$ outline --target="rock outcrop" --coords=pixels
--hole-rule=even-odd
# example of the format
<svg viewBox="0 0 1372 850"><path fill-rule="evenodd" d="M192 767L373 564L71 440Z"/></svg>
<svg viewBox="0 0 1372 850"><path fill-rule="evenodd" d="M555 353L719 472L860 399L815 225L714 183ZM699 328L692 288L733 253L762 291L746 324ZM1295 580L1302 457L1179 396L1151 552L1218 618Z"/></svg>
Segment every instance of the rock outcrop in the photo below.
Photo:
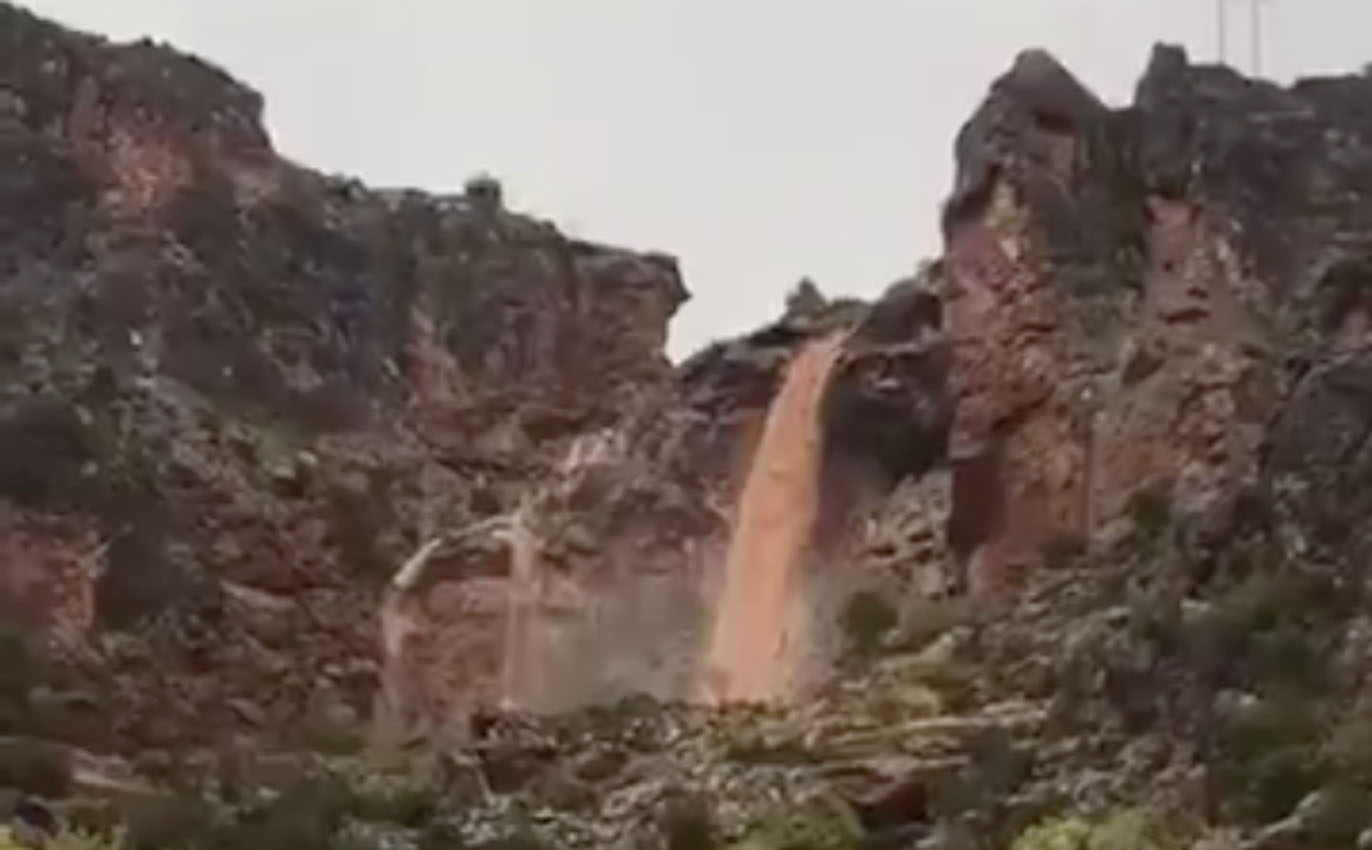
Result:
<svg viewBox="0 0 1372 850"><path fill-rule="evenodd" d="M811 335L860 322L825 414L833 448L825 462L827 535L840 545L863 491L880 492L937 459L944 418L938 348L920 329L937 325L937 312L912 281L876 312L852 301L827 302L811 284L783 322L703 352L674 371L662 353L668 319L687 296L673 260L566 239L552 225L503 210L498 185L484 177L453 197L368 189L350 180L320 175L278 157L261 123L261 97L203 62L147 42L122 46L67 31L11 6L1 6L0 137L9 165L1 178L0 503L7 557L0 579L0 609L49 667L52 688L102 710L70 742L99 750L205 747L244 737L280 745L364 729L383 675L379 612L391 574L426 544L442 539L405 606L411 699L458 725L471 705L506 700L562 708L640 690L683 696L692 685L738 484L784 366ZM503 524L525 506L541 568L523 650L536 684L502 684L512 590Z"/></svg>
<svg viewBox="0 0 1372 850"><path fill-rule="evenodd" d="M61 653L72 690L102 706L103 723L90 723L80 743L95 747L194 744L239 732L280 737L320 698L339 716L366 716L375 682L375 598L386 579L428 535L513 508L527 485L549 475L575 435L610 421L671 379L663 348L668 318L687 296L672 259L572 241L547 223L508 213L481 197L374 191L306 170L276 156L261 123L261 97L206 64L153 44L114 45L65 30L0 4L0 500L6 556L0 574L4 608Z"/></svg>
<svg viewBox="0 0 1372 850"><path fill-rule="evenodd" d="M947 208L946 321L954 352L950 385L958 410L948 453L955 471L955 543L982 586L1001 584L1041 559L1043 546L1065 539L1109 539L1140 494L1154 493L1171 504L1202 538L1221 539L1232 529L1238 505L1260 481L1269 428L1307 368L1359 349L1365 342L1358 291L1368 199L1356 188L1366 182L1364 115L1347 105L1365 78L1302 81L1289 90L1242 78L1227 68L1190 65L1180 49L1161 47L1155 53L1132 108L1109 111L1045 54L1026 53L1000 82L959 139L960 179Z"/></svg>

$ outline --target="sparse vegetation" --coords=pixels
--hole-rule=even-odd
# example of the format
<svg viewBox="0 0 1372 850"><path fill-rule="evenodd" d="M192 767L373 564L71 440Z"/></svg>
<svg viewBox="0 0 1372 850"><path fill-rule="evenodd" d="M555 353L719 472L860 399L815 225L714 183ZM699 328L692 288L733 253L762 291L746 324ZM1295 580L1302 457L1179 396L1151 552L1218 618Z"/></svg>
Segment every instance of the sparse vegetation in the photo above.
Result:
<svg viewBox="0 0 1372 850"><path fill-rule="evenodd" d="M59 747L39 741L22 738L5 740L0 738L0 788L11 788L37 795L51 797L61 797L70 789L72 780L70 764L64 751Z"/></svg>
<svg viewBox="0 0 1372 850"><path fill-rule="evenodd" d="M1073 815L1049 819L1029 828L1014 841L1011 850L1170 850L1190 846L1170 835L1160 819L1148 811L1137 809L1127 809L1114 812L1098 820L1090 821Z"/></svg>
<svg viewBox="0 0 1372 850"><path fill-rule="evenodd" d="M1312 705L1298 697L1263 699L1224 720L1219 731L1214 773L1227 808L1239 819L1255 823L1267 823L1286 817L1305 796L1318 787L1322 769L1317 753L1319 728Z"/></svg>
<svg viewBox="0 0 1372 850"><path fill-rule="evenodd" d="M1301 823L1301 827L1317 846L1328 847L1350 847L1361 846L1358 841L1359 837L1372 823L1372 795L1367 788L1339 782L1322 788Z"/></svg>
<svg viewBox="0 0 1372 850"><path fill-rule="evenodd" d="M354 779L324 773L304 775L277 788L251 788L235 796L234 802L215 801L192 790L147 803L126 813L128 826L126 846L131 850L165 850L170 847L188 850L335 850L357 842L352 826L364 823L407 830L428 830L436 821L442 787L433 778L373 772ZM448 840L444 848L459 846Z"/></svg>
<svg viewBox="0 0 1372 850"><path fill-rule="evenodd" d="M976 625L979 617L988 613L986 608L966 597L950 597L946 598L924 598L912 600L905 605L901 620L898 642L901 647L913 650L920 649L954 629Z"/></svg>
<svg viewBox="0 0 1372 850"><path fill-rule="evenodd" d="M665 841L667 850L713 850L716 846L715 827L708 800L698 795L677 793L670 795L664 806L660 818L659 829Z"/></svg>
<svg viewBox="0 0 1372 850"><path fill-rule="evenodd" d="M300 721L299 730L300 741L304 749L336 755L351 755L359 753L366 744L356 715L340 700L330 699L323 694L311 701Z"/></svg>
<svg viewBox="0 0 1372 850"><path fill-rule="evenodd" d="M757 729L745 726L728 730L725 735L723 751L725 759L742 763L776 765L798 765L815 763L815 756L798 737L788 737L778 740L770 740Z"/></svg>
<svg viewBox="0 0 1372 850"><path fill-rule="evenodd" d="M350 790L340 781L332 778L306 778L285 789L273 799L243 812L234 823L214 830L201 846L208 848L252 847L256 850L331 850L338 833L355 802Z"/></svg>
<svg viewBox="0 0 1372 850"><path fill-rule="evenodd" d="M349 789L350 802L348 814L362 820L411 827L422 826L434 817L438 812L440 791L432 781L426 782L421 776L374 774L367 777Z"/></svg>
<svg viewBox="0 0 1372 850"><path fill-rule="evenodd" d="M1046 821L1030 827L1014 841L1011 850L1087 850L1092 828L1088 822L1078 817L1063 817Z"/></svg>
<svg viewBox="0 0 1372 850"><path fill-rule="evenodd" d="M43 850L123 850L126 846L122 831L116 831L109 833L102 833L71 828L65 828L50 840Z"/></svg>
<svg viewBox="0 0 1372 850"><path fill-rule="evenodd" d="M71 828L66 828L46 840L41 846L41 850L125 850L126 846L121 832L107 834ZM0 825L0 850L34 850L32 844L20 840L13 830Z"/></svg>
<svg viewBox="0 0 1372 850"><path fill-rule="evenodd" d="M1360 786L1372 789L1372 694L1364 692L1332 727L1324 743L1324 756L1338 773L1347 780Z"/></svg>
<svg viewBox="0 0 1372 850"><path fill-rule="evenodd" d="M474 850L556 850L553 846L530 828L522 828L480 845Z"/></svg>
<svg viewBox="0 0 1372 850"><path fill-rule="evenodd" d="M29 692L37 677L36 663L28 643L19 632L7 627L0 626L0 734L24 730L30 722Z"/></svg>
<svg viewBox="0 0 1372 850"><path fill-rule="evenodd" d="M855 593L850 597L841 615L842 628L852 650L860 655L870 655L879 649L884 639L898 625L899 619L895 609L874 590L863 590Z"/></svg>
<svg viewBox="0 0 1372 850"><path fill-rule="evenodd" d="M1166 492L1157 488L1146 488L1138 491L1131 496L1128 506L1128 511L1136 534L1141 544L1150 548L1158 546L1172 523L1172 507L1170 498Z"/></svg>
<svg viewBox="0 0 1372 850"><path fill-rule="evenodd" d="M861 836L861 828L853 814L841 803L835 800L822 800L809 805L775 812L761 818L749 832L742 846L751 850L857 850Z"/></svg>

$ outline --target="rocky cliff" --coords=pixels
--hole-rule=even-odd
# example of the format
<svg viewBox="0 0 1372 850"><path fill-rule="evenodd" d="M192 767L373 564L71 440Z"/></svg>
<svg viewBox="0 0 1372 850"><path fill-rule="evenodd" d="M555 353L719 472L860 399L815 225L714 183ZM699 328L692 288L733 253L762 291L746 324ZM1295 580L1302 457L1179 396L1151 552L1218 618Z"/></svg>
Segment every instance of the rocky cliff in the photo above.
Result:
<svg viewBox="0 0 1372 850"><path fill-rule="evenodd" d="M208 65L153 44L114 45L63 30L7 5L0 7L0 160L0 315L0 480L4 559L0 588L5 613L45 643L64 672L50 699L93 706L79 737L98 747L195 742L232 730L284 733L324 691L332 711L366 717L375 683L377 590L428 535L512 508L524 488L550 471L572 437L613 419L671 380L662 348L668 319L686 296L673 260L566 239L550 224L505 212L492 185L453 198L375 191L301 168L276 156L261 125L261 98Z"/></svg>
<svg viewBox="0 0 1372 850"><path fill-rule="evenodd" d="M1047 56L1028 52L1002 80L958 140L960 178L946 210L948 321L958 351L950 386L959 401L949 454L969 495L992 500L975 511L980 521L959 524L959 541L982 584L993 584L1031 565L1042 545L1060 537L1105 537L1133 498L1151 490L1173 505L1195 533L1222 541L1232 528L1242 496L1260 483L1273 420L1335 360L1354 355L1364 341L1356 280L1367 201L1361 194L1363 118L1346 100L1367 83L1360 78L1303 81L1290 90L1241 78L1226 68L1190 66L1180 50L1159 47L1130 109L1107 110ZM1000 481L989 490L972 482Z"/></svg>
<svg viewBox="0 0 1372 850"><path fill-rule="evenodd" d="M454 197L374 190L289 163L272 151L256 94L206 64L153 44L116 45L70 32L0 2L0 784L43 796L183 793L135 825L137 846L332 846L384 826L387 842L544 840L572 846L706 848L747 835L760 847L1001 847L1043 815L1078 813L1021 839L1102 842L1096 827L1146 847L1182 846L1223 826L1262 846L1348 846L1369 824L1366 576L1372 304L1364 291L1372 259L1372 81L1360 75L1273 86L1159 46L1129 107L1109 108L1042 51L1022 54L956 139L958 175L944 212L945 254L871 303L827 299L804 283L776 323L671 366L661 352L668 321L687 295L672 258L584 243L503 207L498 182L478 179ZM714 693L769 693L779 705L701 707L714 678L745 672L767 682ZM407 751L400 789L377 790L365 743ZM732 661L723 644L773 647Z"/></svg>

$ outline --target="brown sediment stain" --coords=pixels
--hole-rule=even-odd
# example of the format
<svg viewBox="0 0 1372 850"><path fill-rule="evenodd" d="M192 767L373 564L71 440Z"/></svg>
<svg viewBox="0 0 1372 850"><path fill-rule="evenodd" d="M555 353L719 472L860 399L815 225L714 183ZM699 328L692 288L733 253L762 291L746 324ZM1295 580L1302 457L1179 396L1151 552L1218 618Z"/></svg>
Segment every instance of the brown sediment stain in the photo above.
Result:
<svg viewBox="0 0 1372 850"><path fill-rule="evenodd" d="M520 507L509 528L509 546L510 568L500 690L502 704L512 708L518 701L525 678L529 652L528 644L539 595L538 574L539 567L536 541L527 524L525 512L528 508Z"/></svg>
<svg viewBox="0 0 1372 850"><path fill-rule="evenodd" d="M819 471L822 455L822 401L831 373L841 353L844 336L837 334L807 344L789 365L783 384L772 402L737 505L721 589L700 685L702 699L712 702L767 701L785 696L803 645L803 636L792 633L797 572L811 539L818 509Z"/></svg>
<svg viewBox="0 0 1372 850"><path fill-rule="evenodd" d="M49 651L62 655L78 654L96 623L96 590L107 548L98 538L94 526L77 520L20 509L0 500L0 622L8 621L29 628L42 635Z"/></svg>

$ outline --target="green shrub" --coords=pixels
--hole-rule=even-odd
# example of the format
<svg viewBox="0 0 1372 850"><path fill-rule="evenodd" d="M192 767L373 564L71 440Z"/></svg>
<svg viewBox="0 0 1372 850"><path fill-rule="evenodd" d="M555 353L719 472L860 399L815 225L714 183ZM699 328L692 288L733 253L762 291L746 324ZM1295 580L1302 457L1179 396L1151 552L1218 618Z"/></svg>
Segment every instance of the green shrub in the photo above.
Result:
<svg viewBox="0 0 1372 850"><path fill-rule="evenodd" d="M1295 624L1286 624L1276 629L1252 636L1250 654L1252 660L1254 680L1259 683L1264 691L1296 689L1314 698L1326 682L1327 673L1323 658L1310 637Z"/></svg>
<svg viewBox="0 0 1372 850"><path fill-rule="evenodd" d="M1087 850L1092 828L1088 821L1075 817L1064 817L1048 820L1030 827L1013 842L1010 850Z"/></svg>
<svg viewBox="0 0 1372 850"><path fill-rule="evenodd" d="M1319 798L1320 802L1311 813L1305 827L1312 840L1319 846L1336 847L1356 847L1358 837L1372 822L1372 796L1366 789L1340 783L1322 789Z"/></svg>
<svg viewBox="0 0 1372 850"><path fill-rule="evenodd" d="M1170 498L1167 493L1159 489L1144 489L1133 494L1128 501L1128 512L1139 540L1148 548L1154 547L1161 542L1164 535L1172 523L1172 508Z"/></svg>
<svg viewBox="0 0 1372 850"><path fill-rule="evenodd" d="M29 703L29 692L39 677L36 660L26 639L19 632L0 625L0 734L26 730L31 722L31 711Z"/></svg>
<svg viewBox="0 0 1372 850"><path fill-rule="evenodd" d="M1299 696L1268 699L1226 721L1219 731L1218 752L1214 764L1214 775L1227 806L1235 817L1254 823L1269 823L1288 816L1297 803L1318 787L1324 768L1318 746L1320 728L1314 709L1308 701Z"/></svg>
<svg viewBox="0 0 1372 850"><path fill-rule="evenodd" d="M421 827L435 816L439 807L439 794L434 784L424 782L421 776L376 774L354 784L350 792L349 814L361 820L410 827Z"/></svg>
<svg viewBox="0 0 1372 850"><path fill-rule="evenodd" d="M62 797L69 791L72 782L71 767L66 754L60 747L31 739L0 740L0 787L7 787L46 797Z"/></svg>
<svg viewBox="0 0 1372 850"><path fill-rule="evenodd" d="M659 821L659 829L665 841L667 850L712 850L717 846L715 838L715 827L707 799L697 795L677 793L670 796L663 806Z"/></svg>
<svg viewBox="0 0 1372 850"><path fill-rule="evenodd" d="M43 850L122 850L126 846L120 833L104 834L73 829L64 829L43 845ZM0 826L0 850L33 850L29 846L21 842L9 828Z"/></svg>
<svg viewBox="0 0 1372 850"><path fill-rule="evenodd" d="M305 778L285 789L273 800L252 810L242 812L233 823L216 828L200 846L210 850L238 850L245 847L254 850L331 850L342 826L356 803L351 792L341 780L327 777Z"/></svg>
<svg viewBox="0 0 1372 850"><path fill-rule="evenodd" d="M214 807L204 799L189 793L144 799L125 807L121 813L127 823L126 846L131 850L166 850L170 848L200 848L208 845L221 825Z"/></svg>
<svg viewBox="0 0 1372 850"><path fill-rule="evenodd" d="M1264 695L1298 691L1311 701L1328 692L1333 679L1325 635L1336 617L1328 612L1323 578L1265 571L1253 573L1213 597L1213 604L1202 614L1188 618L1183 632L1189 668L1212 688L1235 688Z"/></svg>
<svg viewBox="0 0 1372 850"><path fill-rule="evenodd" d="M1331 729L1323 745L1323 755L1341 778L1363 787L1372 788L1372 694L1364 694Z"/></svg>
<svg viewBox="0 0 1372 850"><path fill-rule="evenodd" d="M505 835L479 845L475 850L552 850L552 845L529 827L521 827Z"/></svg>
<svg viewBox="0 0 1372 850"><path fill-rule="evenodd" d="M469 845L465 843L460 826L446 821L432 821L421 831L417 843L416 850L463 850Z"/></svg>
<svg viewBox="0 0 1372 850"><path fill-rule="evenodd" d="M1180 846L1180 842L1174 842L1167 833L1161 821L1150 812L1139 809L1127 809L1112 813L1093 826L1088 845L1089 850L1165 850L1172 846Z"/></svg>
<svg viewBox="0 0 1372 850"><path fill-rule="evenodd" d="M126 847L122 833L117 831L109 834L90 832L70 828L66 828L61 831L45 846L43 850L122 850Z"/></svg>
<svg viewBox="0 0 1372 850"><path fill-rule="evenodd" d="M882 641L898 623L899 618L894 608L885 601L877 592L870 590L861 590L850 597L841 615L841 626L852 650L863 655L870 655L880 648Z"/></svg>
<svg viewBox="0 0 1372 850"><path fill-rule="evenodd" d="M355 712L340 695L331 688L315 690L298 720L295 732L302 749L315 752L343 756L356 755L364 748L365 742L361 729L362 725Z"/></svg>
<svg viewBox="0 0 1372 850"><path fill-rule="evenodd" d="M1095 822L1072 816L1049 819L1029 828L1012 843L1012 850L1167 850L1185 845L1169 836L1161 821L1150 812L1137 809L1127 809L1114 812Z"/></svg>
<svg viewBox="0 0 1372 850"><path fill-rule="evenodd" d="M1279 573L1257 572L1248 576L1225 592L1217 601L1217 609L1223 625L1228 631L1239 637L1252 633L1271 630L1281 624L1288 616L1288 607L1291 603L1291 595L1296 589L1290 586L1288 578Z"/></svg>
<svg viewBox="0 0 1372 850"><path fill-rule="evenodd" d="M861 828L852 812L837 800L818 801L804 808L779 810L762 818L749 830L744 846L758 850L857 850L861 836Z"/></svg>
<svg viewBox="0 0 1372 850"><path fill-rule="evenodd" d="M899 644L903 649L916 650L926 646L954 629L975 628L982 619L995 616L984 601L963 596L959 597L920 599L912 600L904 607Z"/></svg>

